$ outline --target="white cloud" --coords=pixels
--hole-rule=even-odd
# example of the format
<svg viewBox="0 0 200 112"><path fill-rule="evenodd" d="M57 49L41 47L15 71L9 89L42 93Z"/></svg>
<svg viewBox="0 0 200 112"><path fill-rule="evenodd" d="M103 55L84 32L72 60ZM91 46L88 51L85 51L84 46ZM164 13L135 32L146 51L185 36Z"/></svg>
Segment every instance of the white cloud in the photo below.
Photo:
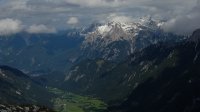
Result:
<svg viewBox="0 0 200 112"><path fill-rule="evenodd" d="M52 27L48 27L42 24L38 25L34 25L30 26L27 30L28 33L56 33L56 29Z"/></svg>
<svg viewBox="0 0 200 112"><path fill-rule="evenodd" d="M200 12L199 14L200 9L200 0L199 1L199 2L197 2L196 6L189 11L185 13L178 15L170 19L162 26L165 31L170 32L171 32L179 34L190 34L195 30L199 28L200 28Z"/></svg>
<svg viewBox="0 0 200 112"><path fill-rule="evenodd" d="M109 15L107 19L109 21L122 22L122 23L131 22L133 21L133 18L126 16L122 15L118 15L114 13L112 13L111 15L110 13L110 17Z"/></svg>
<svg viewBox="0 0 200 112"><path fill-rule="evenodd" d="M200 15L190 16L186 15L184 16L180 16L172 19L166 22L162 27L165 31L170 32L176 33L179 34L190 34L195 30L199 28L200 28L199 19L200 21Z"/></svg>
<svg viewBox="0 0 200 112"><path fill-rule="evenodd" d="M8 18L6 19L4 19L0 20L0 35L5 35L14 34L20 32L23 28L22 22L19 20Z"/></svg>
<svg viewBox="0 0 200 112"><path fill-rule="evenodd" d="M71 25L75 25L75 24L79 23L79 19L76 17L70 17L67 22L67 24Z"/></svg>

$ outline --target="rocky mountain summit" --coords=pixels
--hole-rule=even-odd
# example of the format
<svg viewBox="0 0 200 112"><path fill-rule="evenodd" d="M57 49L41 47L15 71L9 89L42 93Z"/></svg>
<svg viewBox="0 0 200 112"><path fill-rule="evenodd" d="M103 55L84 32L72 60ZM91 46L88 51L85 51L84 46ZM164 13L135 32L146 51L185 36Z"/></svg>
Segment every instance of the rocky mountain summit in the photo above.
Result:
<svg viewBox="0 0 200 112"><path fill-rule="evenodd" d="M179 36L178 36L174 34L164 32L161 28L161 27L164 23L164 22L156 20L151 19L153 18L140 18L139 20L131 22L119 22L113 21L103 24L97 24L96 26L92 25L89 32L86 35L82 45L81 48L83 52L84 56L86 56L90 58L102 58L106 60L112 60L110 61L122 59L128 55L132 54L134 52L142 49L152 44L155 44L159 42L172 41L176 41L180 40Z"/></svg>

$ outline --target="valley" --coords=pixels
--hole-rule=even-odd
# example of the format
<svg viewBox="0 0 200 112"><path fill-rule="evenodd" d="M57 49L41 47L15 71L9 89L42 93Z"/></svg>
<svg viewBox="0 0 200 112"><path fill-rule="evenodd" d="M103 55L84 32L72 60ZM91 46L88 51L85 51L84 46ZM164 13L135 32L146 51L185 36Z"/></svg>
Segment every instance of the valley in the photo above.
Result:
<svg viewBox="0 0 200 112"><path fill-rule="evenodd" d="M30 77L24 74L20 71L16 69L8 67L9 66L3 66L1 67L0 68L1 72L0 73L1 84L0 88L1 90L0 95L0 99L1 103L0 108L1 111L8 111L13 109L14 108L17 110L26 111L28 108L29 112L31 109L39 111L40 109L41 108L36 105L41 105L45 112L53 111L64 112L89 112L87 111L94 112L104 112L107 108L107 104L102 101L102 100L95 98L91 96L82 96L69 92L55 88L48 87L48 88L45 87L37 83L37 81L32 80ZM13 80L19 81L17 82L13 82ZM25 86L27 87L22 87Z"/></svg>
<svg viewBox="0 0 200 112"><path fill-rule="evenodd" d="M55 94L57 97L54 98L50 101L53 102L53 106L55 109L56 110L60 112L105 112L105 111L107 108L107 104L106 104L102 101L98 99L94 98L91 96L82 96L78 95L68 92L63 91L55 88L49 88L49 91Z"/></svg>

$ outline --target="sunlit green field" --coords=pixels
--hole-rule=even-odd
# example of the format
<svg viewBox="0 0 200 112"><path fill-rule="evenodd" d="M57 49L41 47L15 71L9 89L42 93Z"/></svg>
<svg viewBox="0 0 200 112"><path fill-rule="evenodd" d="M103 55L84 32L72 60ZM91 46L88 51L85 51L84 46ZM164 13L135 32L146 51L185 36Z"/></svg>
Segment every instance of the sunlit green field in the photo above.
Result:
<svg viewBox="0 0 200 112"><path fill-rule="evenodd" d="M49 88L49 91L55 94L57 97L51 100L52 101L54 105L54 109L59 112L104 112L104 111L107 107L107 105L102 101L98 99L86 96L82 96L74 94L69 92L65 92L61 90L54 88Z"/></svg>

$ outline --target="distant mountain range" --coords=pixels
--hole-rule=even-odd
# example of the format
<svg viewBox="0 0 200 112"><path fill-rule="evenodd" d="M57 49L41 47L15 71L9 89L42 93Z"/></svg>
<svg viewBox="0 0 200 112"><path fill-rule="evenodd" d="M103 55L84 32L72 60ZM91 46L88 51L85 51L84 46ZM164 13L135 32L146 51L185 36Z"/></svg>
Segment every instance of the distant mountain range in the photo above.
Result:
<svg viewBox="0 0 200 112"><path fill-rule="evenodd" d="M76 61L79 55L78 50L79 52L79 46L83 40L79 34L77 34L76 29L72 31L60 32L56 34L30 34L23 32L15 35L5 36L0 36L0 64L3 65L9 65L24 71L25 72L30 74L37 75L53 71L64 71L69 68L70 65Z"/></svg>
<svg viewBox="0 0 200 112"><path fill-rule="evenodd" d="M37 75L53 71L66 71L73 65L81 60L90 59L103 58L101 59L117 62L124 60L127 56L148 46L154 44L167 41L171 44L179 41L183 39L183 36L179 36L171 33L167 33L163 31L160 27L163 23L163 22L153 20L150 18L142 18L137 22L125 23L121 23L113 21L105 24L94 24L89 27L82 29L76 29L65 31L61 31L54 34L31 34L24 32L19 33L14 35L4 36L0 36L0 64L12 66L22 70L27 73Z"/></svg>

